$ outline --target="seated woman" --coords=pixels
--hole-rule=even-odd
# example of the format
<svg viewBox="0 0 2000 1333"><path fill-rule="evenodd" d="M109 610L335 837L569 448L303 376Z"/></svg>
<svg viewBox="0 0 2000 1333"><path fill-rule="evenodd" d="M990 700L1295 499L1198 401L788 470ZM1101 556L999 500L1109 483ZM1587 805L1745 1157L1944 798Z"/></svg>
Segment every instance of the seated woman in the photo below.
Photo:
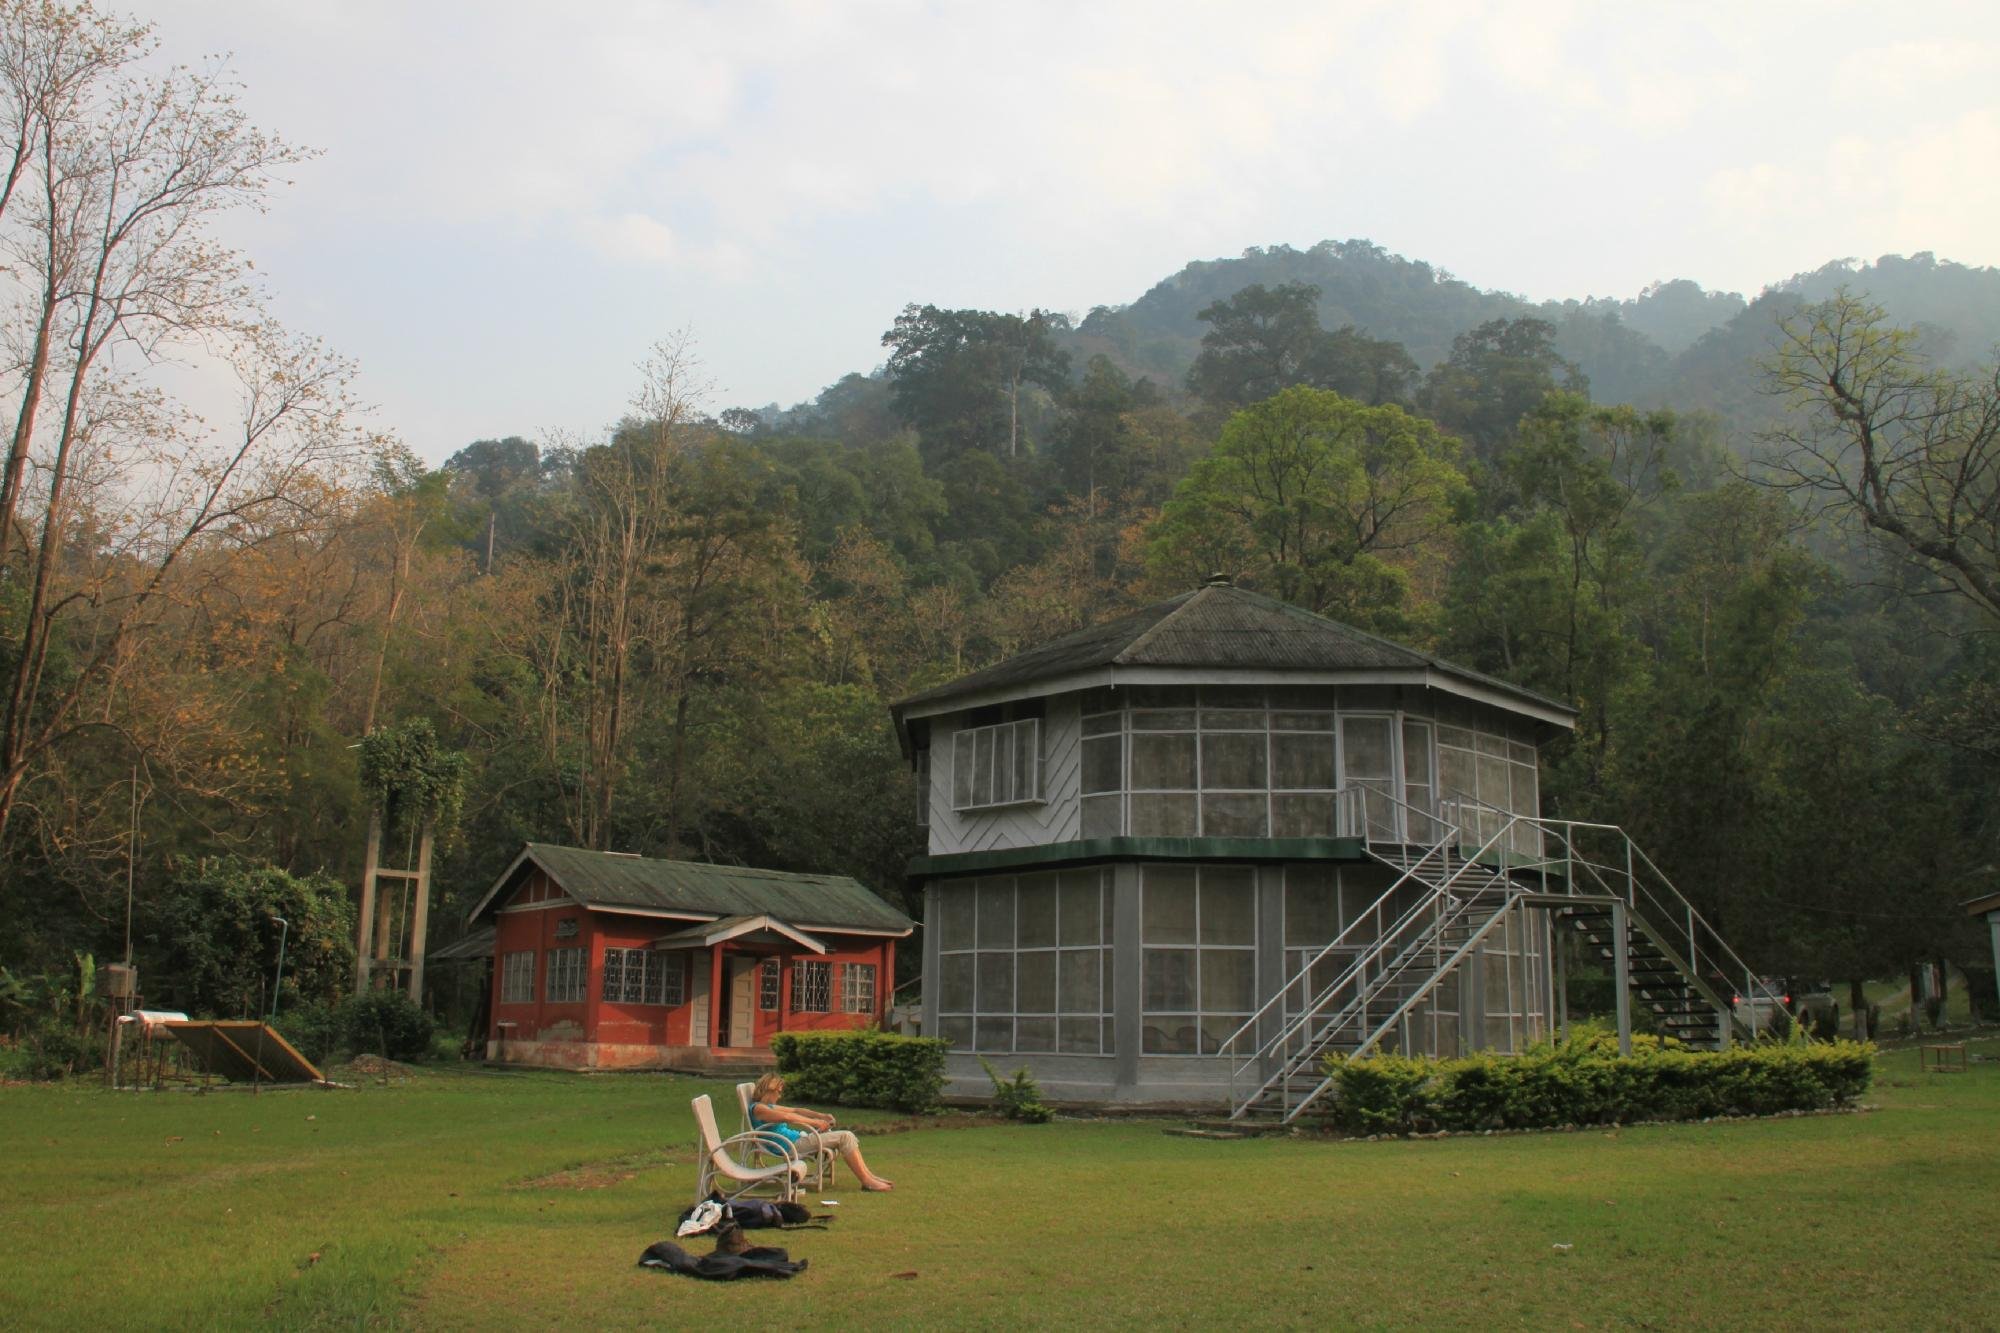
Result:
<svg viewBox="0 0 2000 1333"><path fill-rule="evenodd" d="M887 1191L893 1188L893 1183L873 1173L863 1159L856 1136L850 1130L833 1130L834 1119L831 1115L780 1104L778 1100L784 1089L783 1077L773 1071L760 1077L753 1088L750 1116L754 1130L786 1138L801 1155L816 1153L823 1147L835 1150L859 1179L864 1190Z"/></svg>

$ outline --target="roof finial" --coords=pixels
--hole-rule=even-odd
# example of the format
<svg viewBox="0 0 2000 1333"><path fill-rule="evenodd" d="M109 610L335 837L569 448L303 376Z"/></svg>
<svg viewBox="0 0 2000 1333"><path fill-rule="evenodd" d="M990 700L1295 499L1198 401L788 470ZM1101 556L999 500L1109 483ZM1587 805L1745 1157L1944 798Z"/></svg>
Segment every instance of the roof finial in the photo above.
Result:
<svg viewBox="0 0 2000 1333"><path fill-rule="evenodd" d="M1233 587L1233 580L1230 574L1220 571L1215 571L1208 576L1204 582L1204 587Z"/></svg>

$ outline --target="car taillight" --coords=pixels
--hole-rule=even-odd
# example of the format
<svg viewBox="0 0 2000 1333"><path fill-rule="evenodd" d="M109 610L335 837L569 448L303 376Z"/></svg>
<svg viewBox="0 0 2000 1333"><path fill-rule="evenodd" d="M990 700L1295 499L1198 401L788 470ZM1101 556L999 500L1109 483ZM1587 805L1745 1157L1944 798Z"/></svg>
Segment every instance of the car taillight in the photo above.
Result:
<svg viewBox="0 0 2000 1333"><path fill-rule="evenodd" d="M1792 1003L1792 999L1788 994L1781 998L1783 1003L1788 1006Z"/></svg>
<svg viewBox="0 0 2000 1333"><path fill-rule="evenodd" d="M1731 1003L1733 1006L1742 1004L1742 998L1739 994L1732 997Z"/></svg>

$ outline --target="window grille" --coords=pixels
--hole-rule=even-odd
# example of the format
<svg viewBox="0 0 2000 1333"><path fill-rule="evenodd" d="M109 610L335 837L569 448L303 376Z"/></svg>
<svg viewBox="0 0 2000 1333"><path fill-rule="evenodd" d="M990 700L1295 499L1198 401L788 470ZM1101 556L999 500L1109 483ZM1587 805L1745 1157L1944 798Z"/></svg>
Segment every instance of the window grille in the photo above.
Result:
<svg viewBox="0 0 2000 1333"><path fill-rule="evenodd" d="M776 1012L780 1006L780 963L774 959L764 961L760 968L759 1009L765 1012Z"/></svg>
<svg viewBox="0 0 2000 1333"><path fill-rule="evenodd" d="M614 948L605 949L601 994L603 999L611 1002L675 1007L684 1002L685 959L680 954L667 954L644 948Z"/></svg>
<svg viewBox="0 0 2000 1333"><path fill-rule="evenodd" d="M872 964L846 963L841 965L841 979L842 1011L850 1013L873 1013L875 1006L876 980L876 966Z"/></svg>
<svg viewBox="0 0 2000 1333"><path fill-rule="evenodd" d="M953 746L953 809L962 811L1042 801L1040 719L1031 718L962 730L955 735Z"/></svg>
<svg viewBox="0 0 2000 1333"><path fill-rule="evenodd" d="M583 948L566 948L549 950L546 990L546 1000L550 1003L575 1003L585 999L587 972Z"/></svg>
<svg viewBox="0 0 2000 1333"><path fill-rule="evenodd" d="M508 952L503 960L502 971L501 1003L532 1003L534 999L535 951Z"/></svg>
<svg viewBox="0 0 2000 1333"><path fill-rule="evenodd" d="M792 1012L826 1013L831 1011L831 982L832 964L821 961L800 961L795 963L791 1004Z"/></svg>

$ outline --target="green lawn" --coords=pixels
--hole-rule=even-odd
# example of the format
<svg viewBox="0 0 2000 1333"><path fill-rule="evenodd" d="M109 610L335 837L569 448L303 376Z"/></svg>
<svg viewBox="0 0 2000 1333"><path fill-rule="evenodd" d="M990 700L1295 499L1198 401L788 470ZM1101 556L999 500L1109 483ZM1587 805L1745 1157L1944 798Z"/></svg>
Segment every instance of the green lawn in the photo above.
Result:
<svg viewBox="0 0 2000 1333"><path fill-rule="evenodd" d="M633 1267L692 1194L690 1094L722 1087L666 1077L447 1072L352 1091L115 1095L89 1088L0 1087L0 1136L10 1166L0 1186L0 1326L592 1326L1123 1324L1301 1326L1991 1327L2000 1316L2000 1063L1976 1064L1966 1076L1918 1075L1913 1052L1885 1056L1870 1114L1618 1131L1372 1143L1297 1138L1213 1143L1163 1135L1160 1122L1063 1122L1045 1127L929 1128L870 1137L870 1160L900 1185L892 1196L840 1189L835 1227L777 1238L813 1267L791 1283L706 1284ZM1974 1046L2000 1061L2000 1040Z"/></svg>

